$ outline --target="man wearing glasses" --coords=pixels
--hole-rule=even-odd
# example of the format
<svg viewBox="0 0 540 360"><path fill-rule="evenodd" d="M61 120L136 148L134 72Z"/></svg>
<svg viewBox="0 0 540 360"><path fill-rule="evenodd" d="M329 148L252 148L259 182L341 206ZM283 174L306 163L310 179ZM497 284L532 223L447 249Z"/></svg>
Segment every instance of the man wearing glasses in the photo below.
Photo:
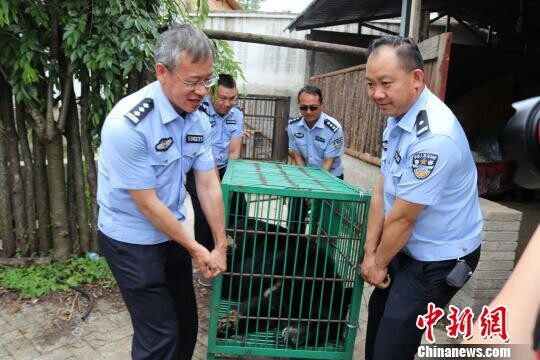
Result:
<svg viewBox="0 0 540 360"><path fill-rule="evenodd" d="M299 90L298 97L298 103L301 116L289 121L288 127L289 151L296 165L323 168L343 180L343 163L344 147L342 127L338 121L323 112L323 98L321 90L317 87L308 85ZM305 219L307 215L308 205L300 198L292 198L289 207L289 219L291 230L300 233L304 233L306 225Z"/></svg>
<svg viewBox="0 0 540 360"><path fill-rule="evenodd" d="M119 101L106 118L101 135L97 199L100 206L98 225L98 237L102 251L116 279L131 317L133 328L132 359L191 359L196 342L198 323L196 301L192 281L192 259L206 278L216 276L226 269L226 247L222 195L212 152L212 130L207 115L198 109L208 90L218 80L213 75L213 60L210 42L203 33L190 25L181 25L159 35L155 51L157 81ZM182 224L186 218L184 178L192 168L199 192L199 198L216 244L211 253L190 235Z"/></svg>
<svg viewBox="0 0 540 360"><path fill-rule="evenodd" d="M323 168L339 178L343 180L343 158L344 152L342 127L338 121L323 112L323 99L321 90L317 87L313 86L305 86L298 92L298 103L301 116L289 121L288 129L289 149L296 165Z"/></svg>
<svg viewBox="0 0 540 360"><path fill-rule="evenodd" d="M243 114L236 105L238 96L238 92L234 78L227 74L220 74L217 83L217 88L212 96L206 96L199 109L208 115L213 134L212 145L215 163L221 180L224 176L229 159L237 159L240 157L243 133ZM206 219L198 198L197 189L195 177L192 171L187 174L186 187L191 197L194 213L195 221L194 225L195 239L211 251L214 246L211 230ZM200 275L197 281L204 286L212 286L212 278ZM230 208L237 208L232 203Z"/></svg>

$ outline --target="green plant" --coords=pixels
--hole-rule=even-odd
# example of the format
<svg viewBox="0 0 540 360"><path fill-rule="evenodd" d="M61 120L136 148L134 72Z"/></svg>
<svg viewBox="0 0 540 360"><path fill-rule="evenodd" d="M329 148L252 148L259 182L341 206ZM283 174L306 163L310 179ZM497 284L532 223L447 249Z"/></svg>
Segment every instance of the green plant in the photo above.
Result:
<svg viewBox="0 0 540 360"><path fill-rule="evenodd" d="M66 263L54 263L50 265L32 265L12 267L0 267L0 285L7 289L19 291L23 297L39 297L58 290L68 290L69 286L76 286L91 283L109 286L114 285L116 282L105 260L101 258L98 260L89 260L83 257L71 257Z"/></svg>
<svg viewBox="0 0 540 360"><path fill-rule="evenodd" d="M263 0L239 0L239 2L244 10L248 10L255 11L259 10L263 2Z"/></svg>

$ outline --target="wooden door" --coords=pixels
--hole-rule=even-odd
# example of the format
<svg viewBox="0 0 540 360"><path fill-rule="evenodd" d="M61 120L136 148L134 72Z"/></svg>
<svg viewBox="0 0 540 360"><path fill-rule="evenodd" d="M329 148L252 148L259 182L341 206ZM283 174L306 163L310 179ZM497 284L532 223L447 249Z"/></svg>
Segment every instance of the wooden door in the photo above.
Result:
<svg viewBox="0 0 540 360"><path fill-rule="evenodd" d="M367 88L365 76L365 64L311 77L309 83L320 87L325 98L325 111L339 121L344 126L346 153L363 161L376 165L380 165L381 138L386 122L385 117L374 103L367 97ZM446 90L451 45L452 33L444 33L419 43L419 47L425 62L424 70L426 83L433 93L444 101Z"/></svg>

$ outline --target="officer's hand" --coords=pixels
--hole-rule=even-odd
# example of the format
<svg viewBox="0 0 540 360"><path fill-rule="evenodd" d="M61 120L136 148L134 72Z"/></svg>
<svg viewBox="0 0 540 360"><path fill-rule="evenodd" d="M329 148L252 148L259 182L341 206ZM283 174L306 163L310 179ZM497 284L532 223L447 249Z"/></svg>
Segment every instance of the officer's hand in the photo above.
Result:
<svg viewBox="0 0 540 360"><path fill-rule="evenodd" d="M389 274L386 271L384 277L380 278L377 280L372 280L374 281L373 284L374 286L380 289L385 289L389 286L391 282L391 278Z"/></svg>
<svg viewBox="0 0 540 360"><path fill-rule="evenodd" d="M227 267L226 262L226 249L219 249L215 248L210 254L211 257L216 270L214 277L222 272L226 271Z"/></svg>
<svg viewBox="0 0 540 360"><path fill-rule="evenodd" d="M378 288L383 289L387 288L390 284L390 278L387 267L380 267L375 263L375 254L366 254L362 263L361 268L361 274L364 280Z"/></svg>
<svg viewBox="0 0 540 360"><path fill-rule="evenodd" d="M197 248L191 254L193 260L196 264L202 276L206 278L212 277L212 269L216 268L214 264L213 266L213 261L208 250L202 245L198 244Z"/></svg>
<svg viewBox="0 0 540 360"><path fill-rule="evenodd" d="M375 265L375 254L373 253L374 254L365 253L364 256L363 260L360 266L360 274L365 281L369 283L369 279L368 279L370 268Z"/></svg>

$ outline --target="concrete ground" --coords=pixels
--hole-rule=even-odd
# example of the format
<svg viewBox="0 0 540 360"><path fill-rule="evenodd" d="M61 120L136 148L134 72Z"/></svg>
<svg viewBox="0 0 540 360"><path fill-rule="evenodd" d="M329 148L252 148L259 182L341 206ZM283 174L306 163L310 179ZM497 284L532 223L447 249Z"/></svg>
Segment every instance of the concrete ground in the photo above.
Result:
<svg viewBox="0 0 540 360"><path fill-rule="evenodd" d="M129 315L116 289L104 289L105 294L99 295L87 321L80 320L80 315L75 316L73 311L78 299L75 294L25 301L3 301L4 297L0 294L0 360L52 360L85 359L91 360L104 359L130 359L132 328ZM198 360L206 359L206 347L209 316L207 305L211 289L200 286L195 280L195 286L199 302L199 337L193 359ZM363 295L360 319L360 327L357 335L354 355L353 359L358 360L364 359L364 345L367 316L366 304L373 288L366 286ZM193 232L192 220L186 225ZM439 333L438 339L444 339L445 334ZM190 213L188 219L194 219ZM188 209L192 209L189 203Z"/></svg>

